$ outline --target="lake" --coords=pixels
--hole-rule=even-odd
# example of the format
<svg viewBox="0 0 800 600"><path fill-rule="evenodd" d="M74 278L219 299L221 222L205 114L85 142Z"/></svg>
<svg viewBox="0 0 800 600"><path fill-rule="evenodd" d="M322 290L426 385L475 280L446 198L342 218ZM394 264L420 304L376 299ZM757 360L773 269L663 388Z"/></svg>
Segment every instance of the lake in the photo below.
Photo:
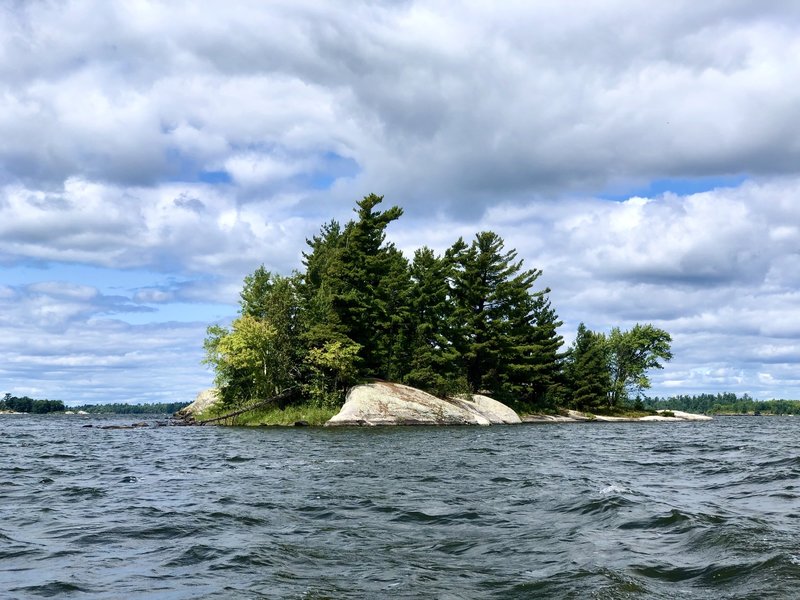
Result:
<svg viewBox="0 0 800 600"><path fill-rule="evenodd" d="M254 598L796 598L800 589L800 417L721 417L711 422L547 424L515 426L369 429L162 427L110 431L99 426L159 418L135 416L1 415L0 420L0 598Z"/></svg>

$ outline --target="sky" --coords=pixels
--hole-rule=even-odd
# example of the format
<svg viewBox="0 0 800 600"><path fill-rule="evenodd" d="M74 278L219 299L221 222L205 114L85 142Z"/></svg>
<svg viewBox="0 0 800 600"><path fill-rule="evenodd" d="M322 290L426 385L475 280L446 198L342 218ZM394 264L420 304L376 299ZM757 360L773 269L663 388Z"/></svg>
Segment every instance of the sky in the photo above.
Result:
<svg viewBox="0 0 800 600"><path fill-rule="evenodd" d="M800 3L792 1L482 1L132 0L0 1L0 393L63 400L67 403L191 401L214 377L201 363L206 326L235 318L242 279L260 265L284 275L300 267L305 241L330 219L349 220L357 199L374 192L406 213L388 228L388 239L409 255L424 244L441 252L458 238L492 229L520 254L526 267L543 269L537 286L548 287L568 344L581 321L597 332L649 322L672 334L674 359L652 375L651 395L733 392L760 398L800 398Z"/></svg>

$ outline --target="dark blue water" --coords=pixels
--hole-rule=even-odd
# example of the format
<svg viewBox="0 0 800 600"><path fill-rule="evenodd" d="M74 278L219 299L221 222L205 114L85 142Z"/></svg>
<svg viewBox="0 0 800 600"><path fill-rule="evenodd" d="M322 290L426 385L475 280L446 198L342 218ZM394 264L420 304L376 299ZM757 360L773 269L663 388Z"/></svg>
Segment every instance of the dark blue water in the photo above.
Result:
<svg viewBox="0 0 800 600"><path fill-rule="evenodd" d="M720 418L711 423L589 424L447 428L325 429L260 429L160 427L107 431L96 426L134 419L81 416L0 416L0 598L665 598L800 598L800 417Z"/></svg>

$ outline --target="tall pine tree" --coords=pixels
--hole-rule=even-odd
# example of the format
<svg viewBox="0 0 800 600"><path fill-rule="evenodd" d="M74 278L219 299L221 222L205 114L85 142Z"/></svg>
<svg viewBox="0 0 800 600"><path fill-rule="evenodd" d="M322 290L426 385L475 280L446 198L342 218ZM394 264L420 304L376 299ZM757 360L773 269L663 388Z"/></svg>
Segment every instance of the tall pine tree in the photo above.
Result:
<svg viewBox="0 0 800 600"><path fill-rule="evenodd" d="M402 209L396 206L382 212L373 209L384 199L372 193L358 202L355 211L359 217L347 223L343 231L334 222L324 228L320 235L309 241L311 252L305 255L307 298L316 298L319 311L331 310L327 330L313 329L320 338L346 337L349 341L359 345L360 370L363 375L389 379L400 379L407 368L410 340L408 308L410 282L407 261L394 245L385 243L385 231L388 225L402 215Z"/></svg>
<svg viewBox="0 0 800 600"><path fill-rule="evenodd" d="M566 372L570 394L570 405L581 410L593 411L607 407L611 382L607 342L604 334L593 332L582 323L578 327L577 335L568 356Z"/></svg>
<svg viewBox="0 0 800 600"><path fill-rule="evenodd" d="M513 404L532 400L537 394L544 394L554 378L558 367L552 365L561 343L555 329L560 324L545 298L546 292L532 292L532 286L541 274L541 270L524 270L515 250L505 251L503 239L493 232L478 233L470 247L460 240L448 251L457 266L454 272L451 290L454 304L452 320L453 344L459 355L462 368L471 392L485 391ZM541 321L544 329L538 329L537 320ZM532 386L541 374L538 387Z"/></svg>
<svg viewBox="0 0 800 600"><path fill-rule="evenodd" d="M416 251L410 268L412 283L410 298L410 312L412 336L411 345L413 350L409 364L409 370L404 379L410 385L422 388L441 396L467 391L466 384L457 367L458 354L453 346L451 329L453 310L449 286L453 272L453 261L451 256L437 257L430 248L424 247Z"/></svg>

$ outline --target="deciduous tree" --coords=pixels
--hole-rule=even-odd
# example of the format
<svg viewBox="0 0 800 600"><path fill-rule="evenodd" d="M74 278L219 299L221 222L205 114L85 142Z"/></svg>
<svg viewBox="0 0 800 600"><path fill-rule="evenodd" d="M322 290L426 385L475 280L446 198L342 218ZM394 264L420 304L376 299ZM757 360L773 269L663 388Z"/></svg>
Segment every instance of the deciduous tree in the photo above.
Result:
<svg viewBox="0 0 800 600"><path fill-rule="evenodd" d="M608 346L611 381L610 402L611 406L617 406L629 399L632 395L639 396L644 389L648 389L651 384L646 371L653 369L663 369L662 361L669 361L672 357L671 348L671 336L665 331L650 324L636 324L630 331L621 331L619 327L614 327L608 338Z"/></svg>

